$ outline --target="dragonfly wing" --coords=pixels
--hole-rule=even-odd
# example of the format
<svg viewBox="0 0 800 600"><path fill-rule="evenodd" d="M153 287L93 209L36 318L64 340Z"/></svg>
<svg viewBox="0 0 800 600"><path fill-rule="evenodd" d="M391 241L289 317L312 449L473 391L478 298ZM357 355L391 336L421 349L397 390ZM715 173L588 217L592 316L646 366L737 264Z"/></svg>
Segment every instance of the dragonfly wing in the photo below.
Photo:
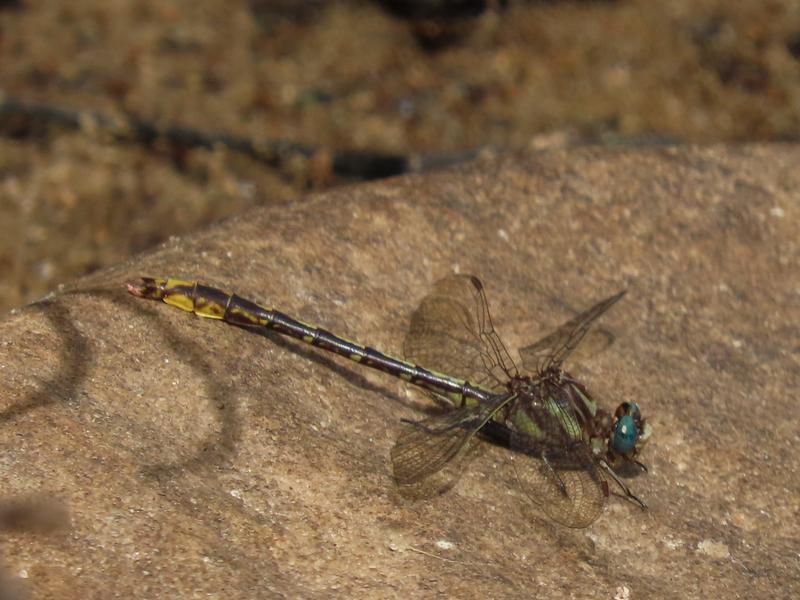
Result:
<svg viewBox="0 0 800 600"><path fill-rule="evenodd" d="M400 485L408 485L417 483L439 471L465 450L468 443L495 413L514 397L503 396L485 406L473 407L464 407L416 422L407 421L405 429L398 437L391 451L391 456L395 480Z"/></svg>
<svg viewBox="0 0 800 600"><path fill-rule="evenodd" d="M412 316L409 331L404 342L404 351L406 359L420 365L498 392L505 390L505 382L518 372L507 350L494 329L482 284L477 277L466 275L452 275L436 283L431 293L425 297Z"/></svg>
<svg viewBox="0 0 800 600"><path fill-rule="evenodd" d="M599 302L584 312L571 319L563 324L553 332L531 345L521 349L519 353L524 367L531 372L540 373L552 368L559 368L578 346L588 331L594 321L625 295L624 290Z"/></svg>
<svg viewBox="0 0 800 600"><path fill-rule="evenodd" d="M596 520L601 512L608 494L608 487L587 448L582 448L580 452L574 449L568 462L556 458L544 460L523 452L517 452L510 455L519 487L527 497L553 520L569 527L580 528L586 527Z"/></svg>
<svg viewBox="0 0 800 600"><path fill-rule="evenodd" d="M595 520L601 511L605 500L607 486L597 466L590 446L583 438L583 413L576 411L569 394L564 386L542 382L537 393L515 404L508 413L506 425L511 431L510 446L513 451L510 456L518 484L527 497L555 521L571 527L585 527Z"/></svg>
<svg viewBox="0 0 800 600"><path fill-rule="evenodd" d="M615 341L616 337L614 333L608 329L601 327L592 327L571 354L569 358L573 360L587 359L598 355L612 345Z"/></svg>

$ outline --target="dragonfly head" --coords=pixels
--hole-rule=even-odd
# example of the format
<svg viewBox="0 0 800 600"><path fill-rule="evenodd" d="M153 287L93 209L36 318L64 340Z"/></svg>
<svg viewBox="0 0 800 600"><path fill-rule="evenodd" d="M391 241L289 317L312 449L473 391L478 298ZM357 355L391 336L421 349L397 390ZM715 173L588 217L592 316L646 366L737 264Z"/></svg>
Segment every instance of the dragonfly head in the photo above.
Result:
<svg viewBox="0 0 800 600"><path fill-rule="evenodd" d="M651 428L642 417L638 404L634 402L625 402L620 404L615 413L609 440L609 454L613 457L620 457L624 459L633 461L650 436Z"/></svg>

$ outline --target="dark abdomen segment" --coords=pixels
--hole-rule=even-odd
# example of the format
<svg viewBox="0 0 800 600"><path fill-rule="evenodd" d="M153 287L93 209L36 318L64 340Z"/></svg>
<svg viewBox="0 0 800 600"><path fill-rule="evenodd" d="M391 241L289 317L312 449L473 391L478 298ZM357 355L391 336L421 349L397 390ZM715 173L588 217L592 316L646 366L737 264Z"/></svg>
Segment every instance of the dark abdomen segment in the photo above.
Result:
<svg viewBox="0 0 800 600"><path fill-rule="evenodd" d="M458 405L469 400L486 400L494 394L476 387L465 381L432 371L382 353L374 349L342 338L324 329L304 323L274 309L268 309L234 294L195 282L172 279L142 278L142 284L128 284L128 291L138 297L158 300L205 318L219 319L228 323L244 327L265 327L344 357L371 368L379 370L441 395L446 396Z"/></svg>

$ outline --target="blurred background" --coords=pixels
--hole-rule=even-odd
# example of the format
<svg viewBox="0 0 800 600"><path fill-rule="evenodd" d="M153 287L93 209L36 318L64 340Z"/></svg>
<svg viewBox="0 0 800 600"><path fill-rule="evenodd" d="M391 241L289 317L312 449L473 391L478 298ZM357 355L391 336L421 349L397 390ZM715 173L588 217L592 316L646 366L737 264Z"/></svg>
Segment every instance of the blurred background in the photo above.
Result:
<svg viewBox="0 0 800 600"><path fill-rule="evenodd" d="M800 4L795 0L546 1L524 0L114 0L0 0L0 313L38 298L59 284L256 205L280 205L329 186L435 168L501 152L530 152L583 144L623 145L764 140L797 141L800 124Z"/></svg>

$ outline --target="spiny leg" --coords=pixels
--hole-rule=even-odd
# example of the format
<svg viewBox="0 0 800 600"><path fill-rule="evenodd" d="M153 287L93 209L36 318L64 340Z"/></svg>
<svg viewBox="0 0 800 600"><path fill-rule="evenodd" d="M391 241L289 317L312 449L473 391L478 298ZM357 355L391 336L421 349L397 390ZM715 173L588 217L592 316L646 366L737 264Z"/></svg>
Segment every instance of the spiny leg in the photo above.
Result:
<svg viewBox="0 0 800 600"><path fill-rule="evenodd" d="M631 492L629 488L624 483L605 460L600 460L599 462L606 472L611 478L623 491L626 498L639 505L643 510L647 508L646 503Z"/></svg>

